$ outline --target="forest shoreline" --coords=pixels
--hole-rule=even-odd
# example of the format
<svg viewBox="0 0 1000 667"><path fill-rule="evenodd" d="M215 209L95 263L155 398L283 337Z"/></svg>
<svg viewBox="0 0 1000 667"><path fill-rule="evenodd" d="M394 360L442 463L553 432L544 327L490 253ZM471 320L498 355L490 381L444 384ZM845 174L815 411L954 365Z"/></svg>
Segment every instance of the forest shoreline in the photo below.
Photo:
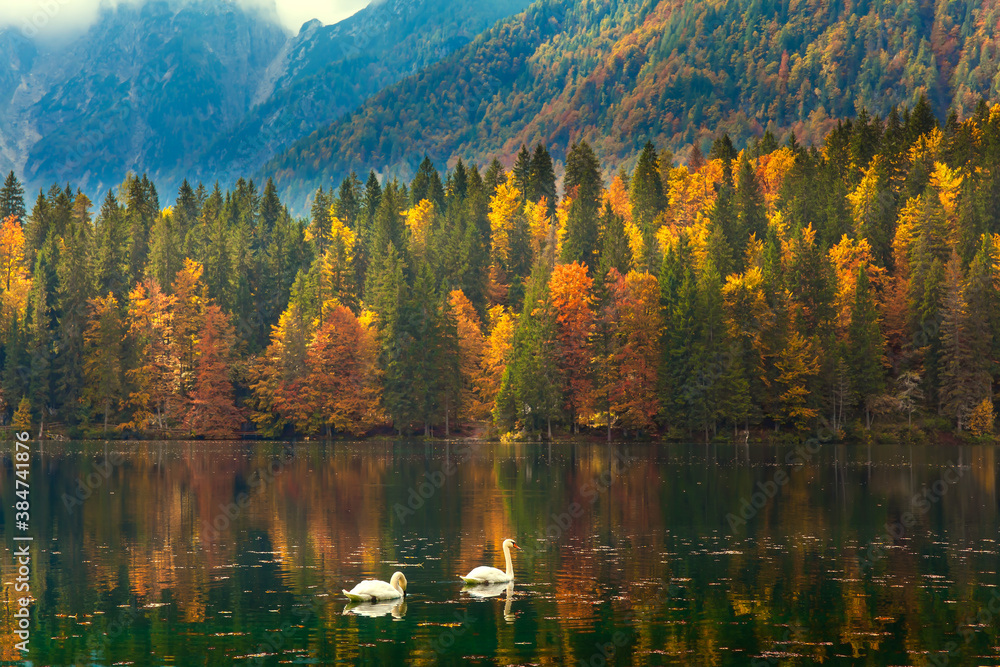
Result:
<svg viewBox="0 0 1000 667"><path fill-rule="evenodd" d="M805 443L815 437L815 433L761 428L750 430L748 440L744 430L737 436L720 433L710 439L672 437L668 433L638 434L613 433L609 441L606 432L556 433L550 438L545 432L523 433L503 436L479 426L468 430L460 430L447 436L416 433L406 435L384 432L375 432L360 436L346 433L328 437L310 436L268 437L258 434L245 434L237 439L199 437L188 434L166 437L152 432L139 434L116 431L107 434L60 428L49 430L43 436L42 442L170 442L225 443L336 443L423 442L437 444L453 443L534 444L669 444L736 445L742 444L787 446ZM823 439L821 444L850 445L897 445L906 444L926 446L1000 445L1000 438L995 435L977 436L967 431L959 432L933 425L917 424L909 426L904 422L877 423L869 430L858 427L841 431L837 436ZM2 426L3 438L13 438L16 429Z"/></svg>

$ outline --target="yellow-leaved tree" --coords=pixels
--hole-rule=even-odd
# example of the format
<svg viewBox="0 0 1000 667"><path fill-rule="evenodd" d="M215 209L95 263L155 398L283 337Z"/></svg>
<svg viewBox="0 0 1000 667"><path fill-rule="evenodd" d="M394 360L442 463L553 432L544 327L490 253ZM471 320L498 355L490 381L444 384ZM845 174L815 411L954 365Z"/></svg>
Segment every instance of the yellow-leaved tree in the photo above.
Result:
<svg viewBox="0 0 1000 667"><path fill-rule="evenodd" d="M853 240L845 234L839 242L830 249L828 254L834 269L836 281L836 290L835 303L838 335L842 338L846 335L851 320L859 267L864 266L868 276L869 283L877 295L881 293L886 272L884 268L877 266L873 258L870 244L867 239Z"/></svg>
<svg viewBox="0 0 1000 667"><path fill-rule="evenodd" d="M127 370L128 390L123 404L130 413L129 420L120 424L119 429L140 431L155 429L162 432L166 427L180 417L177 406L176 346L173 339L173 309L175 297L164 293L155 279L151 278L136 285L129 295L126 325L126 338L135 355L135 366Z"/></svg>
<svg viewBox="0 0 1000 667"><path fill-rule="evenodd" d="M326 250L321 258L320 275L321 316L325 319L326 313L340 305L344 305L353 311L358 307L355 262L356 233L338 218L333 215L329 229L325 232Z"/></svg>
<svg viewBox="0 0 1000 667"><path fill-rule="evenodd" d="M2 294L2 310L0 310L0 324L6 325L12 321L20 321L24 316L31 284L28 274L24 252L25 240L21 224L15 216L8 216L0 225L0 294Z"/></svg>
<svg viewBox="0 0 1000 667"><path fill-rule="evenodd" d="M506 180L499 184L494 195L490 201L488 217L490 224L493 255L493 261L506 271L509 266L512 236L516 227L516 217L519 213L520 207L521 191L516 187L516 176L512 172L507 174Z"/></svg>
<svg viewBox="0 0 1000 667"><path fill-rule="evenodd" d="M461 423L462 417L481 418L481 411L477 410L478 399L477 388L483 382L483 359L487 344L479 317L470 301L459 288L449 293L449 303L457 325L459 361L458 365L461 382L461 386L456 408L456 422Z"/></svg>
<svg viewBox="0 0 1000 667"><path fill-rule="evenodd" d="M194 387L196 347L198 334L201 329L204 309L208 301L207 288L201 279L205 268L194 260L187 258L182 269L178 272L173 285L173 294L175 298L173 313L173 334L174 355L177 360L177 385L180 392L186 396Z"/></svg>
<svg viewBox="0 0 1000 667"><path fill-rule="evenodd" d="M543 196L537 203L529 201L525 203L525 214L530 232L533 257L535 261L542 259L544 254L545 259L551 263L555 259L556 231L554 223L548 212L548 200Z"/></svg>
<svg viewBox="0 0 1000 667"><path fill-rule="evenodd" d="M504 306L495 306L489 310L489 331L480 365L480 374L476 384L477 399L474 405L474 416L479 419L490 419L500 388L504 372L508 364L512 347L514 331L514 318Z"/></svg>
<svg viewBox="0 0 1000 667"><path fill-rule="evenodd" d="M410 250L416 257L425 258L430 240L436 208L434 203L426 199L422 199L416 205L405 211L404 216L405 225L409 233Z"/></svg>

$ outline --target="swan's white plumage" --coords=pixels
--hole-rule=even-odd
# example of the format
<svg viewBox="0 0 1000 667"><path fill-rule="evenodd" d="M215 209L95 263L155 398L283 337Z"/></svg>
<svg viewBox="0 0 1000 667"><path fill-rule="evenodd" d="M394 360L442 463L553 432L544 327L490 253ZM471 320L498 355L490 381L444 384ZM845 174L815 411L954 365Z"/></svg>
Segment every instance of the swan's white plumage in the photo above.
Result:
<svg viewBox="0 0 1000 667"><path fill-rule="evenodd" d="M511 581L512 577L508 576L507 573L497 568L486 566L480 566L475 568L462 578L467 584L504 583Z"/></svg>
<svg viewBox="0 0 1000 667"><path fill-rule="evenodd" d="M372 602L380 600L390 600L404 597L407 583L404 575L400 572L395 572L389 583L379 580L370 579L360 582L350 591L342 590L344 595L354 602Z"/></svg>
<svg viewBox="0 0 1000 667"><path fill-rule="evenodd" d="M466 575L460 578L467 584L472 585L504 583L510 582L514 579L510 548L521 549L510 539L505 539L502 545L506 563L506 572L493 567L483 566L476 567Z"/></svg>

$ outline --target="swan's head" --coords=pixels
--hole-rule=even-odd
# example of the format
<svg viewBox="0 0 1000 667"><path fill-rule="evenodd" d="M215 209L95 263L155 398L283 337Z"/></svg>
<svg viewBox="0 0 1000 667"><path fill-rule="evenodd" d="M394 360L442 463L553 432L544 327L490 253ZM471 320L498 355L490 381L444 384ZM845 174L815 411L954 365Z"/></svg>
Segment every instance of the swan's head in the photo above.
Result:
<svg viewBox="0 0 1000 667"><path fill-rule="evenodd" d="M390 585L399 588L405 594L407 586L407 581L403 573L396 571L392 576L390 581Z"/></svg>
<svg viewBox="0 0 1000 667"><path fill-rule="evenodd" d="M518 550L522 550L513 540L508 538L503 541L502 547L506 549L513 548Z"/></svg>

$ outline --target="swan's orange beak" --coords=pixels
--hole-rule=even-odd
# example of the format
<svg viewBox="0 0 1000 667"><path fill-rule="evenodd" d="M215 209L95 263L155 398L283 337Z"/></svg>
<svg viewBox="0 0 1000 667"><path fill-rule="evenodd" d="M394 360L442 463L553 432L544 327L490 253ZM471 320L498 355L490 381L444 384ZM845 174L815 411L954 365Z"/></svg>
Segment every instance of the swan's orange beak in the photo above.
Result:
<svg viewBox="0 0 1000 667"><path fill-rule="evenodd" d="M518 550L521 550L521 546L520 548L515 542L514 544L512 541L511 546Z"/></svg>

